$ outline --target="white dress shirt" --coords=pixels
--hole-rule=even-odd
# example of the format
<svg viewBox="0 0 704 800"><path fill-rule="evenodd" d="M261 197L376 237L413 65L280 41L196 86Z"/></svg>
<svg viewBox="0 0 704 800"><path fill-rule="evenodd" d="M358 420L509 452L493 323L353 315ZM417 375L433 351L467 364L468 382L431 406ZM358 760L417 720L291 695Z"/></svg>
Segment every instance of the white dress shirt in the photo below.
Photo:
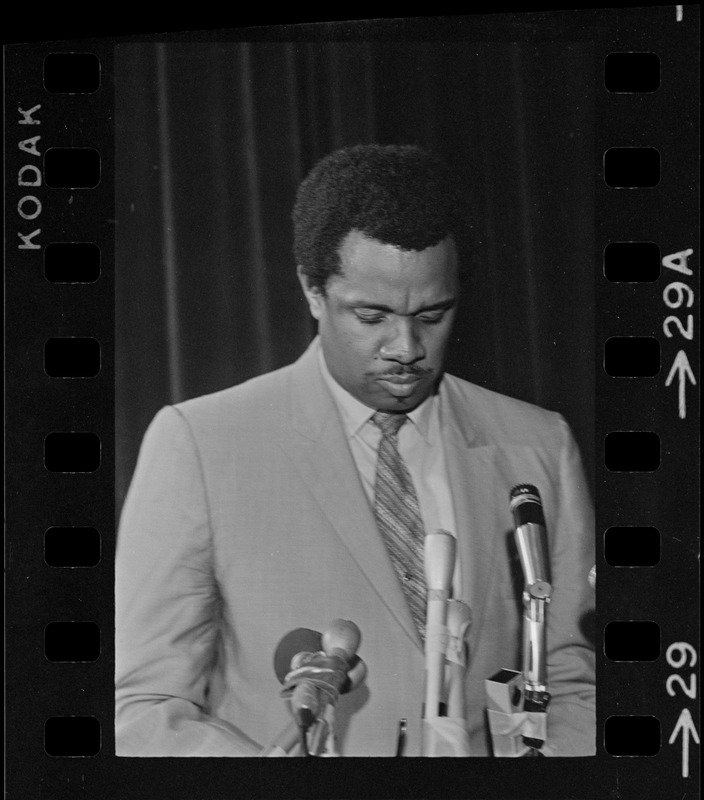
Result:
<svg viewBox="0 0 704 800"><path fill-rule="evenodd" d="M415 409L407 413L409 420L400 428L398 436L398 449L411 475L418 500L425 533L444 530L457 537L455 517L446 464L444 443L441 433L440 404L437 394L429 397ZM324 380L335 402L365 492L373 509L376 467L381 431L370 419L376 411L357 400L332 377L327 367L321 346L318 350L319 363ZM459 564L457 562L454 576L455 598L460 585ZM442 383L437 391L442 391Z"/></svg>

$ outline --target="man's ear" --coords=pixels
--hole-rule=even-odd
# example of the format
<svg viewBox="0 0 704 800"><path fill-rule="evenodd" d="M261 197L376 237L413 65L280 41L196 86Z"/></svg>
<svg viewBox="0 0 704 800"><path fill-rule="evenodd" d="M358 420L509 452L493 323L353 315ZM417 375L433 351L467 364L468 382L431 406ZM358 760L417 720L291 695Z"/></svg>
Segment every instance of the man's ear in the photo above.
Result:
<svg viewBox="0 0 704 800"><path fill-rule="evenodd" d="M304 294L308 303L311 314L315 320L319 320L321 316L323 308L324 296L320 288L316 286L311 286L308 277L304 273L300 264L297 268L297 274Z"/></svg>

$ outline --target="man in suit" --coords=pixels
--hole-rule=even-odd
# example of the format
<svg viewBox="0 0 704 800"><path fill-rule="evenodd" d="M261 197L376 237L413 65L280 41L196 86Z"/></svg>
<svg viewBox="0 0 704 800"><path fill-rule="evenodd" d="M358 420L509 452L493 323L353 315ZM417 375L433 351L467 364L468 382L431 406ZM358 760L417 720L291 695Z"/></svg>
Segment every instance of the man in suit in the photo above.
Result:
<svg viewBox="0 0 704 800"><path fill-rule="evenodd" d="M162 409L148 429L122 517L118 540L116 582L116 747L118 755L212 756L257 755L289 718L271 662L278 641L296 627L323 631L335 617L353 620L363 633L359 653L369 668L365 684L338 698L336 728L342 755L394 756L399 719L408 719L407 755L419 755L424 676L423 585L418 573L423 531L446 530L456 538L458 554L452 594L472 608L465 708L471 755L490 755L485 713L484 680L502 668L521 669L521 581L517 581L507 492L517 483L533 483L543 496L554 592L547 616L547 667L551 701L544 755L589 755L595 752L594 670L592 649L583 629L594 600L586 577L593 562L593 519L579 453L562 417L442 373L442 362L460 290L456 242L461 235L460 205L445 167L419 148L366 145L335 152L317 165L299 189L294 215L295 251L301 284L319 335L296 363L233 388Z"/></svg>

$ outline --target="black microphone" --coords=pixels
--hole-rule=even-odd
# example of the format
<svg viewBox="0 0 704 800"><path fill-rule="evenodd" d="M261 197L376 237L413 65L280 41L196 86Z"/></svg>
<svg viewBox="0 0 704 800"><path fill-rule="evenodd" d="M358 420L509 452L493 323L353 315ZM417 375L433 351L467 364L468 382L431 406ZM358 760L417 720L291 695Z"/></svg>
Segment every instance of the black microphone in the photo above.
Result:
<svg viewBox="0 0 704 800"><path fill-rule="evenodd" d="M322 634L316 631L304 628L298 628L287 633L278 644L274 654L274 669L279 682L283 684L287 675L291 669L291 664L295 656L302 653L314 653L322 650Z"/></svg>

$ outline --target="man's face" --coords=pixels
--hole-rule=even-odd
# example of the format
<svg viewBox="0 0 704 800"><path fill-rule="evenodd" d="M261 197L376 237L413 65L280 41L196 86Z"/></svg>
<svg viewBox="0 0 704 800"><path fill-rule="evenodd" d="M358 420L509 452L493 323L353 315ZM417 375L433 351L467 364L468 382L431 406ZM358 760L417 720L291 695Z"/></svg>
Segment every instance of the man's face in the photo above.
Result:
<svg viewBox="0 0 704 800"><path fill-rule="evenodd" d="M304 276L298 273L313 316L318 322L322 347L328 369L337 382L361 402L374 409L403 412L412 410L430 395L442 371L443 356L454 317L458 294L457 257L452 237L422 251L406 251L367 237L359 231L351 231L339 246L341 273L331 276L327 282L325 297L318 289L309 287Z"/></svg>

